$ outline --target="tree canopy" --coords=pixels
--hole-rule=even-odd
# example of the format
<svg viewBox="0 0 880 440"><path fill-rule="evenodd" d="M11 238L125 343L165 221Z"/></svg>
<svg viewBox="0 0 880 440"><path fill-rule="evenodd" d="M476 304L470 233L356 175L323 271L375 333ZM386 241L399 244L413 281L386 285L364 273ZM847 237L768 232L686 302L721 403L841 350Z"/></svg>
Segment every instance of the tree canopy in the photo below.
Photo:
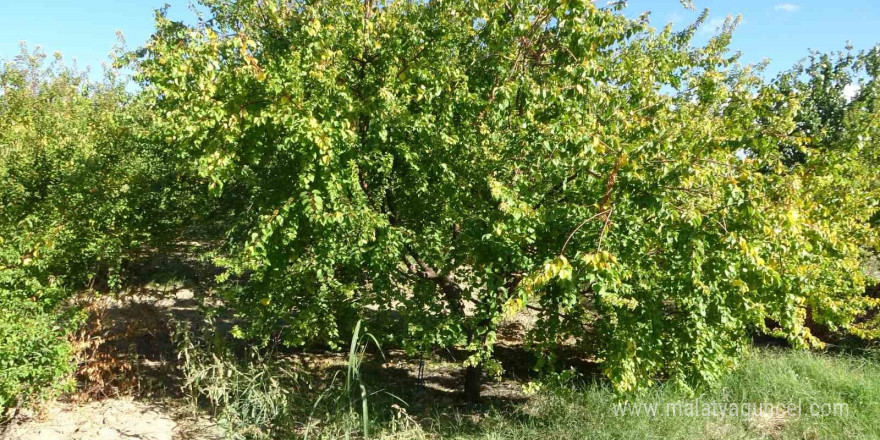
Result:
<svg viewBox="0 0 880 440"><path fill-rule="evenodd" d="M727 48L736 19L702 48L690 44L699 22L681 32L651 29L645 17L629 20L614 5L603 9L588 1L524 0L506 2L329 0L309 2L205 1L212 17L190 27L157 15L157 32L138 55L137 68L157 136L176 146L180 159L210 181L214 193L233 192L244 200L229 233L228 274L248 275L248 282L226 296L236 311L249 318L240 334L298 345L317 340L335 343L351 315L390 316L400 325L393 336L413 352L459 345L472 353L466 365L502 368L491 357L499 322L527 306L537 310L538 322L530 336L534 347L550 355L558 343L590 347L618 390L631 390L662 376L681 382L711 381L742 352L749 331L777 332L798 345L817 344L804 319L845 327L868 305L859 260L860 247L876 243L867 221L876 208L876 178L854 154L821 154L817 163L792 164L789 147L806 144L800 131L811 116L797 92L762 81L755 67L740 66ZM845 151L875 149L876 116L868 111L839 137ZM858 167L865 180L842 186Z"/></svg>

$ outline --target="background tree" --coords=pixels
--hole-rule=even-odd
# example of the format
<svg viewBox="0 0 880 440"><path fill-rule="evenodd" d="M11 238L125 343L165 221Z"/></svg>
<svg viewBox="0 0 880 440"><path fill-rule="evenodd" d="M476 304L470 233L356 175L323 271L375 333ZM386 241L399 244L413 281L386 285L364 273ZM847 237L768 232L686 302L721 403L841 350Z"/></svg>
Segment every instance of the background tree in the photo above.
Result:
<svg viewBox="0 0 880 440"><path fill-rule="evenodd" d="M780 145L790 172L799 176L804 198L813 202L810 206L825 225L834 225L833 239L852 243L862 247L862 266L876 264L878 245L878 222L880 218L880 137L880 114L878 110L878 73L880 69L880 47L856 53L849 46L846 51L826 54L814 52L792 69L781 74L774 83L780 93L799 100L801 105L795 117L796 124L792 133ZM877 337L877 329L856 328L857 333L863 336Z"/></svg>
<svg viewBox="0 0 880 440"><path fill-rule="evenodd" d="M748 333L770 317L781 324L778 333L801 345L816 341L803 325L808 304L828 322L846 326L865 304L857 244L839 239L836 231L850 231L854 224L822 216L802 188L806 171L767 173L787 167L779 146L794 130L800 101L763 84L752 68L739 66L727 49L735 19L704 47L691 47L691 37L707 15L682 32L651 30L645 18L627 19L616 5L602 9L590 1L522 0L499 3L484 1L209 1L210 16L193 27L171 21L159 12L156 35L139 51L136 63L156 138L176 148L178 161L209 180L213 193L233 191L241 202L228 232L227 275L248 275L246 284L227 289L227 304L246 319L238 335L299 345L315 341L337 344L355 316L366 315L370 327L382 326L384 316L394 315L391 338L412 352L455 346L468 350L466 392L476 398L483 368L502 369L491 355L500 319L529 305L539 310L539 321L530 338L534 347L550 355L556 345L574 342L594 354L618 390L632 390L660 377L711 382L742 353Z"/></svg>
<svg viewBox="0 0 880 440"><path fill-rule="evenodd" d="M105 82L91 82L86 73L64 65L59 53L48 63L44 53L23 48L21 55L0 65L0 408L15 406L44 389L65 385L63 379L72 367L72 350L67 341L68 332L76 326L80 315L69 299L78 291L115 289L120 287L122 265L130 253L166 234L174 233L187 217L188 187L179 181L173 162L162 159L161 150L141 141L143 128L135 116L142 114L114 71L108 70Z"/></svg>

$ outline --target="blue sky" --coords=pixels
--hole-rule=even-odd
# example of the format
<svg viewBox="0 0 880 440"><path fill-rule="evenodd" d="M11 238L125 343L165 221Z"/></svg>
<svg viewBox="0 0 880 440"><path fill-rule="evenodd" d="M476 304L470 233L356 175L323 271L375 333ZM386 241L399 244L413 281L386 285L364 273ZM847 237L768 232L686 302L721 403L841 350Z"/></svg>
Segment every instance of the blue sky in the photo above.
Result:
<svg viewBox="0 0 880 440"><path fill-rule="evenodd" d="M876 0L745 0L741 1L707 0L694 0L697 11L686 10L675 0L630 0L626 13L632 18L647 10L652 11L651 22L656 28L672 21L678 29L693 21L703 8L710 8L710 20L700 32L699 41L705 41L727 15L742 15L743 21L734 36L732 48L743 53L743 62L754 63L770 58L769 76L789 67L807 54L810 48L825 51L842 49L848 40L858 49L866 49L880 42L880 3ZM19 41L26 41L30 46L39 45L49 53L60 51L68 61L75 57L80 67L91 66L97 74L116 40L116 31L121 30L130 47L136 47L150 35L152 28L153 10L166 2L172 5L170 11L172 18L193 20L186 0L0 0L0 58L11 58L19 53Z"/></svg>

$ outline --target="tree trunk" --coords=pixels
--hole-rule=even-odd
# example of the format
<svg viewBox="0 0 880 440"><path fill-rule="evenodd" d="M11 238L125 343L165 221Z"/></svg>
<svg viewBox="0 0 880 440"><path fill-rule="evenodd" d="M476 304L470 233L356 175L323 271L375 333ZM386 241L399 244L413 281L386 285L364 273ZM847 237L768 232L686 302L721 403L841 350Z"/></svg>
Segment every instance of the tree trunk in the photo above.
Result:
<svg viewBox="0 0 880 440"><path fill-rule="evenodd" d="M476 366L467 366L465 373L465 382L464 386L465 396L468 404L474 404L478 402L480 398L482 379L483 366L481 364Z"/></svg>

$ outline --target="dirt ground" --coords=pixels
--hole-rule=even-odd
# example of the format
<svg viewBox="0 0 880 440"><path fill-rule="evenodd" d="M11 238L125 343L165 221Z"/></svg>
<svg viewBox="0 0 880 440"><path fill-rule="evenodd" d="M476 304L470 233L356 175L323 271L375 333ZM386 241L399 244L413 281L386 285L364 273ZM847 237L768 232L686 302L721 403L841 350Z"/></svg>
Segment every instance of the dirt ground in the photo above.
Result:
<svg viewBox="0 0 880 440"><path fill-rule="evenodd" d="M112 398L85 404L73 403L53 402L39 414L29 413L20 415L7 430L2 440L186 440L219 440L223 438L222 431L205 416L194 416L180 407L167 407L154 403L138 401L131 398Z"/></svg>

